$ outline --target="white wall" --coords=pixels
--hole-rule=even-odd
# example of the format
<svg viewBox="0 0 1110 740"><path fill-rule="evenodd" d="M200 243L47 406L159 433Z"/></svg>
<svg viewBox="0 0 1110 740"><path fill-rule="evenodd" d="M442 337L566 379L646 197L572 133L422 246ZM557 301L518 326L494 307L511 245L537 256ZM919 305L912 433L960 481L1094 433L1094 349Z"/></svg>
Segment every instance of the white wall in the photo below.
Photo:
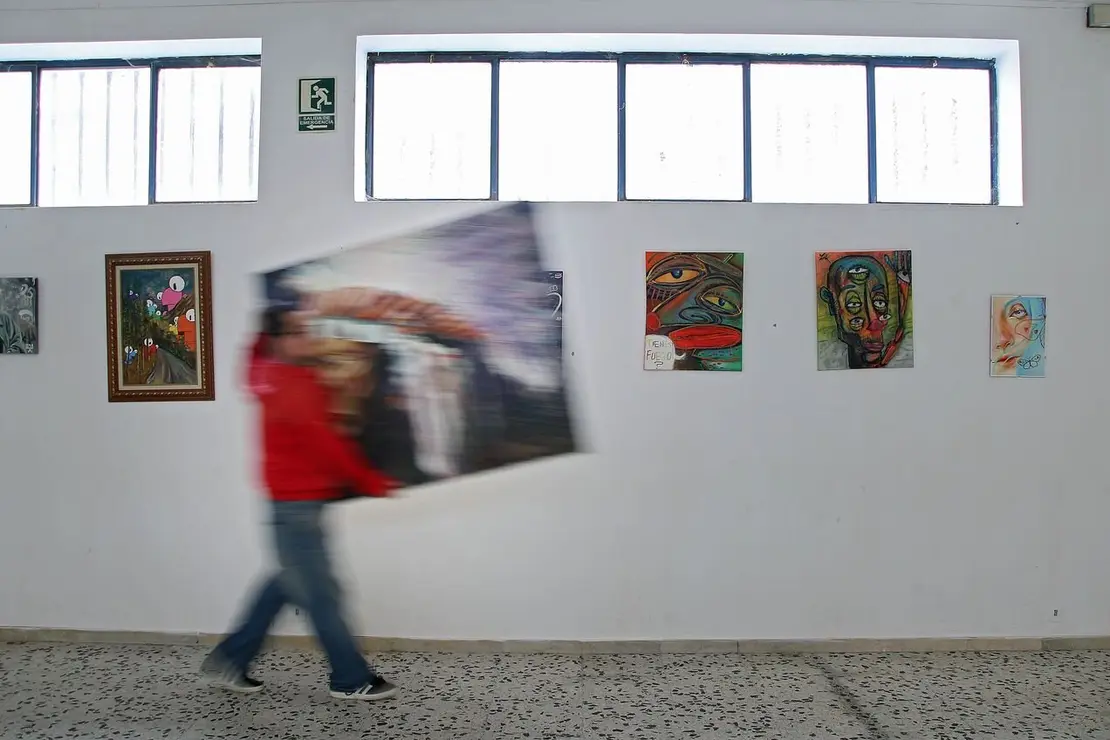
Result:
<svg viewBox="0 0 1110 740"><path fill-rule="evenodd" d="M0 2L0 43L259 36L265 41L260 203L245 205L0 211L0 272L41 277L42 355L0 361L0 625L132 630L221 631L263 563L262 507L253 483L252 416L236 385L253 300L251 272L468 210L466 205L352 202L354 36L398 32L707 32L955 36L1020 40L1025 120L1025 208L683 204L554 205L543 217L553 266L566 270L568 343L593 453L429 489L407 501L351 504L338 512L338 555L350 584L360 634L454 638L798 638L1109 633L1110 592L1102 576L1110 559L1105 370L1110 364L1106 330L1107 224L1110 33L1085 30L1081 2L936 3L850 0L375 1L145 9L153 0L107 0L129 10L14 11L28 0ZM103 255L108 251L197 249L215 252L216 403L108 405L105 386ZM742 250L747 254L745 371L735 375L642 372L642 252L655 249ZM813 251L896 247L914 249L916 368L906 371L819 373L815 370ZM988 296L993 292L1045 292L1052 307L1050 376L1042 381L990 380L987 371ZM335 73L345 102L334 135L299 135L292 106L297 77ZM167 460L189 461L167 478Z"/></svg>

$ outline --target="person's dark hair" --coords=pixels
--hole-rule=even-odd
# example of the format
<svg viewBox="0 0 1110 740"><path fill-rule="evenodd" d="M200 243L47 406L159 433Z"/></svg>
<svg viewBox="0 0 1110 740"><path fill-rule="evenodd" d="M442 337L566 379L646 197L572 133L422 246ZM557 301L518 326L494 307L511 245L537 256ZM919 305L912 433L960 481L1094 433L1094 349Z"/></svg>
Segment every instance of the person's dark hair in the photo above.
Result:
<svg viewBox="0 0 1110 740"><path fill-rule="evenodd" d="M265 309L262 315L261 328L261 333L268 338L277 338L287 334L287 328L286 319L293 309L283 306L272 306Z"/></svg>

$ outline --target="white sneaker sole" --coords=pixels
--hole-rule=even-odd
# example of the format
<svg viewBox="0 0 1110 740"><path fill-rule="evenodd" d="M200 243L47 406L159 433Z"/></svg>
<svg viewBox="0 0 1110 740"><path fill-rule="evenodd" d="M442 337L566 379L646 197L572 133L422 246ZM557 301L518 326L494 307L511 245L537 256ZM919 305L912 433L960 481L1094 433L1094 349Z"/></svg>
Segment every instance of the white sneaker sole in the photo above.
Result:
<svg viewBox="0 0 1110 740"><path fill-rule="evenodd" d="M254 686L244 686L227 682L226 680L216 677L203 676L202 679L205 684L212 688L216 688L234 693L245 694L252 694L257 693L263 690L264 685Z"/></svg>
<svg viewBox="0 0 1110 740"><path fill-rule="evenodd" d="M396 697L399 693L399 687L393 687L392 689L374 694L347 693L331 690L330 695L333 699L337 699L351 701L363 701L374 702L387 700Z"/></svg>

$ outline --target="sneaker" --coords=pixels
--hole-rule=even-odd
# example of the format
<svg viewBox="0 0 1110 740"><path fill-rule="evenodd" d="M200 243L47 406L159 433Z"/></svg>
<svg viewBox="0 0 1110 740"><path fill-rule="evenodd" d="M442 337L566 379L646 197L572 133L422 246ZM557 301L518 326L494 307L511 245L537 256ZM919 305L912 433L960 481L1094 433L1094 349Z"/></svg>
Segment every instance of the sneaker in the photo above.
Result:
<svg viewBox="0 0 1110 740"><path fill-rule="evenodd" d="M362 686L349 692L332 689L329 694L334 698L361 701L379 701L389 699L396 696L399 692L399 688L383 678L376 676Z"/></svg>
<svg viewBox="0 0 1110 740"><path fill-rule="evenodd" d="M202 665L200 673L202 678L208 685L237 693L255 693L262 690L263 683L252 678L242 671L213 654L208 657Z"/></svg>

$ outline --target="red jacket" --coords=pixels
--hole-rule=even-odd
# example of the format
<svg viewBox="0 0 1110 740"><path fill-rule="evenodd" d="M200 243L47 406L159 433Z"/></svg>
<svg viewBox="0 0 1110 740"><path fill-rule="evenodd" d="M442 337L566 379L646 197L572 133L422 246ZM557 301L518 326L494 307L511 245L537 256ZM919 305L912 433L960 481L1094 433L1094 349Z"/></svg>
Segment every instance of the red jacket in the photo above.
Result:
<svg viewBox="0 0 1110 740"><path fill-rule="evenodd" d="M389 483L386 477L369 466L352 441L337 431L328 417L329 396L312 368L280 362L265 356L265 338L258 338L251 353L247 384L261 404L261 435L263 479L272 499L278 501L328 500L337 498L350 487L364 495L387 496Z"/></svg>

